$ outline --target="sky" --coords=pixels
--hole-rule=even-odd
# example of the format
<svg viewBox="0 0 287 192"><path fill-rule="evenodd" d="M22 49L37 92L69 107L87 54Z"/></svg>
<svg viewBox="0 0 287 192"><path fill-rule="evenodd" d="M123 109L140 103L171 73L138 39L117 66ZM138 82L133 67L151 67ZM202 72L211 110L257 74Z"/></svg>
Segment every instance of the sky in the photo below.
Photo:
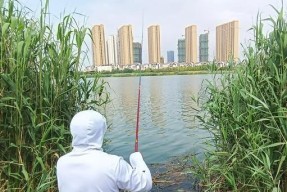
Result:
<svg viewBox="0 0 287 192"><path fill-rule="evenodd" d="M285 3L283 9L287 11L287 0L50 0L50 12L52 16L52 23L58 24L60 15L71 13L74 11L86 16L76 16L78 20L88 27L99 24L103 24L105 28L105 33L106 37L110 35L116 35L119 28L123 25L131 24L133 28L133 36L135 42L141 42L141 35L143 29L143 63L147 62L148 58L147 43L147 28L151 25L160 25L161 37L161 54L166 59L168 50L175 50L175 60L177 60L177 41L184 35L185 27L192 25L197 25L197 32L198 36L208 30L209 32L209 59L214 58L215 52L215 30L216 26L234 20L239 20L240 42L243 47L249 44L253 37L252 32L248 30L256 23L257 14L261 12L262 18L275 15L275 11L271 8L270 3L277 8L281 8L282 1ZM41 6L41 0L17 0L22 4L39 13Z"/></svg>

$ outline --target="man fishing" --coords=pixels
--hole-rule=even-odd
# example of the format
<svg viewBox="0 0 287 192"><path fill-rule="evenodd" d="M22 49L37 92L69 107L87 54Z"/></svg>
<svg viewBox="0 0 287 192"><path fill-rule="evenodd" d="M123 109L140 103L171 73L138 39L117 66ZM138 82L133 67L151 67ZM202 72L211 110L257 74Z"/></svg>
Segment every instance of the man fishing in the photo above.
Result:
<svg viewBox="0 0 287 192"><path fill-rule="evenodd" d="M58 187L60 192L117 192L121 189L131 191L149 191L152 187L152 180L150 171L143 159L140 152L135 152L130 155L130 165L121 157L103 152L102 147L104 135L107 129L106 120L104 116L97 112L92 110L86 110L78 113L74 116L70 124L70 130L73 138L72 143L73 150L69 153L59 158L57 165L57 175Z"/></svg>

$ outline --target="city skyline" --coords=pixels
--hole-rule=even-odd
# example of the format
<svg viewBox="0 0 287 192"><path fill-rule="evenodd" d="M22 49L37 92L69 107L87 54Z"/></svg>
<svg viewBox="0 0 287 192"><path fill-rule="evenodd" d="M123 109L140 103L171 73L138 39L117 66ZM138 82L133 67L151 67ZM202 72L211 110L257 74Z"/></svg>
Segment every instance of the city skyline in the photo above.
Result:
<svg viewBox="0 0 287 192"><path fill-rule="evenodd" d="M184 33L184 28L190 24L194 24L198 25L198 34L204 33L204 30L209 30L210 43L209 58L214 58L215 54L215 27L228 21L236 19L240 21L240 44L246 45L249 43L249 39L253 39L253 33L249 30L256 22L257 13L260 12L263 19L276 14L274 10L269 6L271 4L280 9L281 5L281 0L254 0L247 3L239 0L212 0L190 1L180 0L176 1L172 0L157 0L156 2L151 0L124 0L118 1L114 0L104 1L86 0L80 4L78 0L50 0L49 21L56 25L62 17L64 12L67 14L75 12L80 14L75 15L76 20L90 28L95 24L100 23L104 23L106 36L110 35L117 34L118 27L127 24L133 25L134 41L141 42L142 28L146 29L147 27L156 23L161 26L161 31L166 31L160 35L165 41L161 43L161 55L165 55L167 50L177 50L177 41ZM35 16L39 15L41 8L41 2L38 0L19 0L20 3L34 11L36 11ZM145 64L148 60L147 45L147 31L144 29L143 50L143 61ZM92 56L86 62L92 63ZM87 44L90 45L90 41L87 37ZM267 28L264 30L268 32L268 24L266 24ZM240 54L243 49L240 45ZM88 55L92 55L90 49ZM178 60L176 53L175 60ZM204 12L209 14L201 14Z"/></svg>
<svg viewBox="0 0 287 192"><path fill-rule="evenodd" d="M211 61L215 59L218 62L226 62L230 57L234 57L237 62L239 58L239 21L229 21L216 27L216 56L210 60L208 56L209 44L209 30L207 30L202 34L197 34L197 25L192 25L185 27L185 33L184 38L178 39L177 50L178 58L178 62L194 63ZM138 42L133 42L133 31L131 25L124 25L119 28L117 38L113 35L108 36L106 47L105 57L107 62L100 65L117 65L123 66L138 63L142 63L142 44ZM161 51L160 50L161 43L160 34L160 25L152 25L147 28L148 34L148 49L149 63L152 64L168 62L174 62L174 58L169 60L168 56L172 51L174 55L174 50L168 50L165 58L164 55L160 55ZM94 39L99 43L99 39L105 39L104 28L104 24L99 25L95 25L92 29ZM100 57L103 51L96 50L95 54L94 42L92 44L94 58ZM96 28L99 34L94 33ZM99 64L95 63L94 66L99 66ZM96 46L101 48L101 45ZM94 38L100 36L96 39ZM104 50L104 45L102 45Z"/></svg>

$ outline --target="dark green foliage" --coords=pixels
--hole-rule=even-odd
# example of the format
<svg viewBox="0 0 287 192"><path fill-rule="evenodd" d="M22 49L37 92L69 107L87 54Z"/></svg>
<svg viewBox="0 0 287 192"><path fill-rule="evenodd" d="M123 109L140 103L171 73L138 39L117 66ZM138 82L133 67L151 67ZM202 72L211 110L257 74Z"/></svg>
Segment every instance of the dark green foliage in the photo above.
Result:
<svg viewBox="0 0 287 192"><path fill-rule="evenodd" d="M1 42L0 53L0 175L0 190L19 191L56 191L55 164L59 156L64 154L69 148L71 140L68 127L72 116L79 110L103 105L107 102L108 96L104 89L104 83L97 77L92 81L80 76L78 72L83 62L83 49L85 36L89 33L88 29L78 25L71 15L65 16L59 24L55 34L51 25L46 22L48 2L43 6L39 19L29 18L28 9L24 9L14 0L5 1L0 0L0 38Z"/></svg>
<svg viewBox="0 0 287 192"><path fill-rule="evenodd" d="M274 9L278 14L277 19L270 18L264 21L272 26L272 32L266 36L263 32L263 21L258 16L258 23L253 27L254 35L254 45L247 47L245 51L245 57L240 67L237 67L233 73L224 75L218 82L209 82L208 91L209 99L205 104L203 110L207 111L206 116L202 117L203 124L213 135L213 145L215 150L208 153L204 162L198 164L195 172L200 179L204 190L217 191L287 191L287 163L286 159L287 151L287 42L287 24L283 14L283 9L279 10Z"/></svg>

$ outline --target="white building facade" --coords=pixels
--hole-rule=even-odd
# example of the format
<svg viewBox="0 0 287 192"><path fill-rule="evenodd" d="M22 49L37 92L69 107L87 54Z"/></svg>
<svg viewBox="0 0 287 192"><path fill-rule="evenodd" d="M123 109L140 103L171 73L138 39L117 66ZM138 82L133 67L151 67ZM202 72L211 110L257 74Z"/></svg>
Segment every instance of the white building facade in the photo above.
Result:
<svg viewBox="0 0 287 192"><path fill-rule="evenodd" d="M107 59L106 57L107 63L108 65L112 65L114 66L118 64L118 62L117 57L118 59L117 52L117 43L116 36L113 35L109 35L106 44L107 50L106 48L107 52Z"/></svg>

